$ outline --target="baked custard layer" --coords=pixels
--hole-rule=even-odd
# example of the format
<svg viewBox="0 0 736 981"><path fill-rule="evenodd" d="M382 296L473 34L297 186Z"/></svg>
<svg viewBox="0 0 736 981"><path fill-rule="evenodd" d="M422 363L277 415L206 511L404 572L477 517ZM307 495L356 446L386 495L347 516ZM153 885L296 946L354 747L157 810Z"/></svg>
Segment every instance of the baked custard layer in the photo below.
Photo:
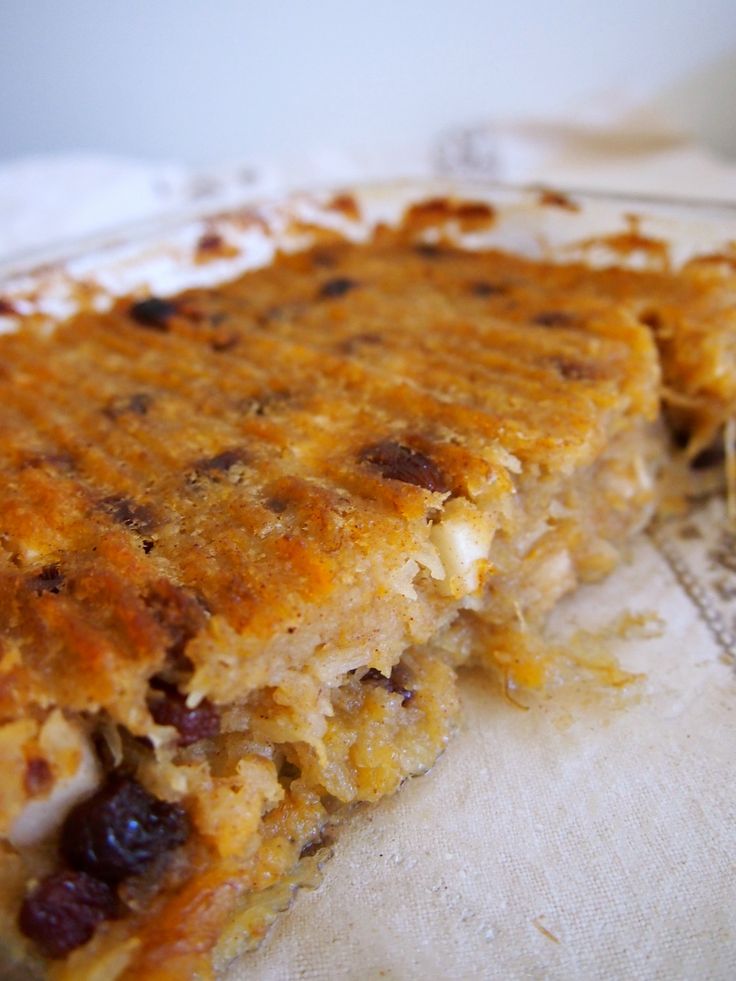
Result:
<svg viewBox="0 0 736 981"><path fill-rule="evenodd" d="M425 771L447 744L456 714L455 667L472 659L495 667L509 686L540 685L551 669L534 631L563 593L615 566L621 545L645 524L654 506L656 473L666 450L659 418L660 362L646 300L657 290L645 277L554 268L504 255L415 242L403 232L380 231L369 243L327 242L217 288L192 290L175 297L120 300L110 313L83 313L49 331L31 323L0 339L0 696L2 925L10 952L61 977L174 978L209 969L218 958L257 939L287 887L325 845L327 831L355 804L391 794L407 776Z"/></svg>

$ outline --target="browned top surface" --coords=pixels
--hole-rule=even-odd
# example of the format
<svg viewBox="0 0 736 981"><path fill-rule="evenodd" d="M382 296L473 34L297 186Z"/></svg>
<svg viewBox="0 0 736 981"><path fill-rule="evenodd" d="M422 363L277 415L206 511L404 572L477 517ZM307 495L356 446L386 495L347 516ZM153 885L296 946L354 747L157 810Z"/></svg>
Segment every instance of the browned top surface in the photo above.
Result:
<svg viewBox="0 0 736 981"><path fill-rule="evenodd" d="M256 642L295 628L301 608L327 602L359 555L405 547L408 523L440 504L439 492L463 494L497 468L499 494L504 492L503 472L487 455L495 445L544 470L592 458L624 414L655 412L657 381L649 330L607 298L632 291L612 273L600 288L579 268L561 272L499 255L412 246L383 232L370 246L331 245L288 258L221 288L189 291L165 307L131 313L131 300L120 301L109 315L81 314L46 337L29 324L19 334L0 338L0 669L0 719L13 718L31 703L114 709L123 696L145 706L144 683L216 616Z"/></svg>

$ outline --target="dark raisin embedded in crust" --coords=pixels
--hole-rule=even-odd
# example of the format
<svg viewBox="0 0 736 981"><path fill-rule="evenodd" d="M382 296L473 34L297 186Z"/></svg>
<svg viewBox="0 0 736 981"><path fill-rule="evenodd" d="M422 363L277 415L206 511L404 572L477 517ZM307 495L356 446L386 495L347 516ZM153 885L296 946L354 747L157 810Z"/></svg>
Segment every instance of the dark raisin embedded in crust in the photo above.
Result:
<svg viewBox="0 0 736 981"><path fill-rule="evenodd" d="M214 232L210 232L202 234L197 243L197 250L201 252L208 252L217 251L222 248L225 243L222 236L218 233Z"/></svg>
<svg viewBox="0 0 736 981"><path fill-rule="evenodd" d="M193 708L187 706L186 697L173 685L159 679L155 679L150 683L155 694L149 699L149 710L155 722L161 725L174 727L179 732L178 745L184 747L205 738L213 738L220 733L220 719L216 708L206 698Z"/></svg>
<svg viewBox="0 0 736 981"><path fill-rule="evenodd" d="M148 611L168 636L167 650L167 658L172 664L184 667L179 663L186 660L184 652L189 641L202 629L209 611L206 601L201 597L165 579L160 579L152 585L142 599Z"/></svg>
<svg viewBox="0 0 736 981"><path fill-rule="evenodd" d="M413 247L416 254L426 259L435 259L440 258L448 254L449 250L435 243L425 242L419 242Z"/></svg>
<svg viewBox="0 0 736 981"><path fill-rule="evenodd" d="M329 833L323 832L304 845L300 853L299 858L301 859L313 856L326 849L330 848L333 843L333 838Z"/></svg>
<svg viewBox="0 0 736 981"><path fill-rule="evenodd" d="M33 590L37 593L49 593L58 594L65 581L65 578L58 564L53 564L45 567L31 579L30 584Z"/></svg>
<svg viewBox="0 0 736 981"><path fill-rule="evenodd" d="M576 319L574 315L568 312L560 310L551 310L547 311L542 311L534 315L531 319L531 323L537 326L550 327L560 327L571 326L576 323Z"/></svg>
<svg viewBox="0 0 736 981"><path fill-rule="evenodd" d="M721 440L713 443L696 454L689 463L690 467L694 470L705 470L713 467L722 465L725 459L725 448Z"/></svg>
<svg viewBox="0 0 736 981"><path fill-rule="evenodd" d="M240 337L235 334L230 334L225 336L213 338L210 342L210 346L211 350L217 353L223 353L234 349L240 342Z"/></svg>
<svg viewBox="0 0 736 981"><path fill-rule="evenodd" d="M146 393L134 393L133 395L114 399L104 407L103 412L106 416L114 421L126 414L142 416L146 415L153 402L152 397Z"/></svg>
<svg viewBox="0 0 736 981"><path fill-rule="evenodd" d="M351 355L365 346L372 347L378 346L382 344L384 339L381 334L374 332L360 332L339 342L336 346L336 350L340 353Z"/></svg>
<svg viewBox="0 0 736 981"><path fill-rule="evenodd" d="M470 284L470 290L473 295L479 298L483 298L498 295L502 295L508 292L508 288L502 284L494 283L482 280L476 281Z"/></svg>
<svg viewBox="0 0 736 981"><path fill-rule="evenodd" d="M53 780L51 768L47 760L42 757L31 757L26 762L24 777L24 788L30 796L36 796L44 793L48 791Z"/></svg>
<svg viewBox="0 0 736 981"><path fill-rule="evenodd" d="M325 299L339 298L345 295L352 290L358 287L359 284L354 280L347 277L336 277L325 282L320 288L318 294L320 298Z"/></svg>
<svg viewBox="0 0 736 981"><path fill-rule="evenodd" d="M209 458L203 458L195 463L195 469L200 472L206 473L221 472L226 472L237 464L243 464L248 462L246 453L240 449L229 449Z"/></svg>
<svg viewBox="0 0 736 981"><path fill-rule="evenodd" d="M132 778L114 773L98 792L72 809L62 825L60 844L62 856L73 867L111 884L142 872L160 855L184 843L189 835L190 825L184 809L179 805L157 799Z"/></svg>
<svg viewBox="0 0 736 981"><path fill-rule="evenodd" d="M75 460L70 454L64 453L49 452L47 453L39 453L31 455L24 461L23 466L35 468L47 466L64 471L73 471L75 468Z"/></svg>
<svg viewBox="0 0 736 981"><path fill-rule="evenodd" d="M115 495L103 499L101 503L103 508L120 524L139 534L144 534L152 531L156 524L155 518L151 508L146 505L138 503L122 496Z"/></svg>
<svg viewBox="0 0 736 981"><path fill-rule="evenodd" d="M397 442L390 440L384 440L364 448L359 455L359 459L376 467L384 478L396 480L418 486L432 492L446 492L450 489L444 474L438 465L430 458L423 453Z"/></svg>
<svg viewBox="0 0 736 981"><path fill-rule="evenodd" d="M386 676L374 668L369 669L361 678L361 682L373 684L383 688L387 691L391 693L400 695L402 699L402 705L406 705L414 696L414 692L410 689L406 688L402 682L408 680L404 677L404 673L401 669L401 665L397 665L392 671L390 676Z"/></svg>
<svg viewBox="0 0 736 981"><path fill-rule="evenodd" d="M600 377L600 372L597 366L593 363L575 360L562 357L555 357L550 360L557 372L563 379L574 381L590 381L595 380Z"/></svg>
<svg viewBox="0 0 736 981"><path fill-rule="evenodd" d="M129 311L131 318L139 325L148 329L164 332L168 330L170 321L177 311L175 304L170 301L156 297L151 297L132 304Z"/></svg>
<svg viewBox="0 0 736 981"><path fill-rule="evenodd" d="M268 498L264 503L266 508L273 513L279 515L284 513L287 509L289 505L289 501L281 497L274 496Z"/></svg>
<svg viewBox="0 0 736 981"><path fill-rule="evenodd" d="M664 325L664 321L660 313L655 309L646 309L639 314L639 322L648 327L655 332L661 330Z"/></svg>
<svg viewBox="0 0 736 981"><path fill-rule="evenodd" d="M117 915L118 903L115 895L107 884L83 872L75 871L63 871L51 875L41 881L22 903L18 921L21 932L36 943L45 955L52 958L62 957L89 940L98 924Z"/></svg>

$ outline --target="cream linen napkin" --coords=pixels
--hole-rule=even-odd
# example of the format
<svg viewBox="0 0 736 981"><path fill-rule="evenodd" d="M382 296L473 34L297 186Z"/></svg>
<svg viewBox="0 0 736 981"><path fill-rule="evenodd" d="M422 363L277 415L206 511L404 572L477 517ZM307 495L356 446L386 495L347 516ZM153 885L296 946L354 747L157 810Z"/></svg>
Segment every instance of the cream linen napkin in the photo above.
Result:
<svg viewBox="0 0 736 981"><path fill-rule="evenodd" d="M554 616L557 633L607 626L626 612L656 614L662 623L649 619L649 637L635 636L609 644L623 666L646 677L618 697L586 686L561 690L530 702L528 712L512 706L478 673L466 673L462 682L463 717L460 732L430 775L409 782L394 800L359 814L339 836L335 854L316 893L302 894L275 926L259 951L241 958L227 974L228 981L336 978L640 979L723 979L736 977L735 861L736 857L736 680L731 643L736 611L736 555L720 501L713 501L694 516L662 527L636 544L626 564L605 583L584 588Z"/></svg>

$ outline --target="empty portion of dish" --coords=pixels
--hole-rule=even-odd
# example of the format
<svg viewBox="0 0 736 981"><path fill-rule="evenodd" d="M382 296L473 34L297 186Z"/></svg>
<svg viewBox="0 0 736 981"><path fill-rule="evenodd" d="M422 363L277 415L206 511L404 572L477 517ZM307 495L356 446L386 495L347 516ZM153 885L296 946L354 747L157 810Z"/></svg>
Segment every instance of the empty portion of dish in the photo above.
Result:
<svg viewBox="0 0 736 981"><path fill-rule="evenodd" d="M658 416L661 381L650 298L665 321L663 285L642 278L556 267L421 239L427 215L414 211L398 230L379 229L365 245L330 239L226 285L172 296L120 300L108 314L86 312L50 330L31 322L0 339L1 427L0 538L0 743L8 774L0 791L2 925L10 943L27 958L52 961L58 977L174 978L205 968L228 923L240 922L245 946L264 928L253 908L323 845L326 829L355 804L391 794L407 776L425 771L446 745L457 712L454 667L473 659L494 666L510 686L539 685L551 667L536 630L558 599L581 581L601 577L618 562L621 547L653 513L656 476L667 446Z"/></svg>

